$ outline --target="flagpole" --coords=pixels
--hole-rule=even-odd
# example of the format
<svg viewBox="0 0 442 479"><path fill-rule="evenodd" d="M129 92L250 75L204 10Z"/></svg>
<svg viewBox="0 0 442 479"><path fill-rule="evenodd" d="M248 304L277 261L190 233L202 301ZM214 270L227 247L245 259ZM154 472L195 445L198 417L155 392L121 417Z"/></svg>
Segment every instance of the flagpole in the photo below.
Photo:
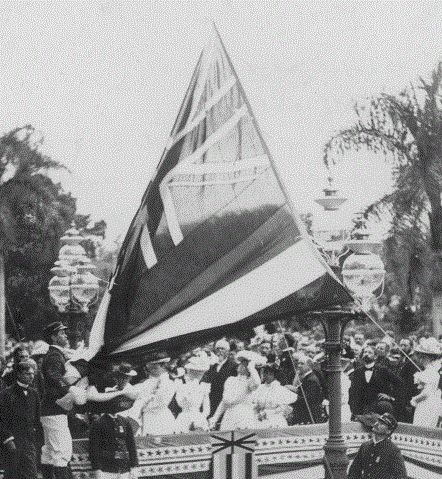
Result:
<svg viewBox="0 0 442 479"><path fill-rule="evenodd" d="M335 321L333 316L327 328L324 324L327 340L325 345L328 356L328 382L330 389L330 397L329 436L324 448L325 452L324 460L327 479L345 479L348 462L348 458L346 454L346 445L342 437L341 426L341 395L340 372L340 344L341 320ZM274 173L301 231L302 238L307 240L311 249L329 274L335 279L342 284L314 246L312 240L308 234L304 225L288 194L269 149L264 139L250 104L234 67L215 24L212 24L228 62L250 114L258 135L267 154Z"/></svg>

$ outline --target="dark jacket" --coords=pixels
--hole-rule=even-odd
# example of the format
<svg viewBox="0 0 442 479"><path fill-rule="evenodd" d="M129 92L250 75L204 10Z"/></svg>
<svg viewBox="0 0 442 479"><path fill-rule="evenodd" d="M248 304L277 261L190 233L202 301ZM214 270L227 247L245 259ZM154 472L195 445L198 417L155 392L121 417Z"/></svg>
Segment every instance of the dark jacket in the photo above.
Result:
<svg viewBox="0 0 442 479"><path fill-rule="evenodd" d="M136 450L133 431L127 418L119 416L112 416L108 414L103 414L98 420L92 423L89 436L89 456L93 470L100 470L106 472L118 472L123 473L138 465Z"/></svg>
<svg viewBox="0 0 442 479"><path fill-rule="evenodd" d="M44 383L45 395L42 401L42 416L49 416L67 414L67 412L55 403L56 400L64 396L68 391L69 385L64 378L66 371L65 367L66 359L62 351L59 349L51 345L42 362L41 371L44 378Z"/></svg>
<svg viewBox="0 0 442 479"><path fill-rule="evenodd" d="M396 369L397 374L403 383L403 392L402 403L398 409L396 417L398 421L412 423L413 421L414 412L415 408L411 406L410 402L411 398L419 394L420 390L414 382L414 375L418 370L417 366L415 366L411 360L405 357L401 360Z"/></svg>
<svg viewBox="0 0 442 479"><path fill-rule="evenodd" d="M25 395L24 389L16 383L5 389L0 395L0 442L4 448L3 442L10 437L14 437L14 441L18 444L23 440L27 440L35 443L37 434L41 435L42 428L40 421L40 403L38 394L36 390L32 388L26 388L27 395Z"/></svg>
<svg viewBox="0 0 442 479"><path fill-rule="evenodd" d="M315 373L311 371L301 380L301 384L297 391L298 397L295 403L292 404L293 410L292 414L293 418L290 422L294 424L308 424L321 422L322 410L322 403L325 398L319 379Z"/></svg>
<svg viewBox="0 0 442 479"><path fill-rule="evenodd" d="M407 475L404 460L398 447L392 442L389 437L376 444L372 441L364 442L358 451L354 460L349 468L348 479L407 479Z"/></svg>
<svg viewBox="0 0 442 479"><path fill-rule="evenodd" d="M223 397L224 385L228 377L237 375L237 365L230 357L222 366L218 373L216 369L217 365L216 364L211 366L209 370L203 375L201 382L205 382L211 384L211 389L209 394L210 404L210 417L214 414Z"/></svg>
<svg viewBox="0 0 442 479"><path fill-rule="evenodd" d="M354 370L350 375L351 384L349 392L349 403L351 411L353 415L362 415L375 410L376 405L379 401L378 394L382 393L392 397L397 401L402 402L401 396L403 393L403 382L392 371L378 364L375 364L370 381L367 383L365 375L365 371L364 367L360 367Z"/></svg>

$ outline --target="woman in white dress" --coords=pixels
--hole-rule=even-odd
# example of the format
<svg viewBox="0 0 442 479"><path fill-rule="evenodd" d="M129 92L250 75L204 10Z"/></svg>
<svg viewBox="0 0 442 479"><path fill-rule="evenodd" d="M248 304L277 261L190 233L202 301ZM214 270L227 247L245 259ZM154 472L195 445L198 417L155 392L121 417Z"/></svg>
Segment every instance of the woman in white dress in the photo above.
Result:
<svg viewBox="0 0 442 479"><path fill-rule="evenodd" d="M168 407L176 391L177 384L170 377L169 373L165 367L165 363L170 359L166 358L162 360L150 363L146 366L150 376L145 385L145 393L141 396L145 398L141 408L142 427L141 432L142 436L149 435L162 435L173 434L175 430L175 418L172 412Z"/></svg>
<svg viewBox="0 0 442 479"><path fill-rule="evenodd" d="M423 338L415 349L415 353L424 369L415 373L414 378L415 382L422 391L411 399L410 404L416 408L414 414L413 425L423 426L433 428L437 427L438 421L442 414L442 410L441 391L438 387L440 376L439 371L441 364L439 359L442 354L442 349L440 343L434 338Z"/></svg>
<svg viewBox="0 0 442 479"><path fill-rule="evenodd" d="M263 369L263 383L255 391L251 393L249 399L254 406L257 414L258 423L258 427L265 428L279 428L288 426L286 417L291 410L288 406L297 400L297 394L291 391L287 388L281 385L275 378L278 368L273 365L266 365Z"/></svg>
<svg viewBox="0 0 442 479"><path fill-rule="evenodd" d="M170 359L168 358L163 358L156 361L152 361L145 366L148 373L148 379L140 383L133 385L127 392L135 401L131 408L118 414L129 417L136 421L140 427L137 431L135 435L162 435L173 434L175 429L175 418L168 406L172 399L176 391L176 384L170 377L165 365Z"/></svg>
<svg viewBox="0 0 442 479"><path fill-rule="evenodd" d="M195 430L199 430L208 431L208 425L207 417L210 412L210 403L209 396L211 385L200 380L210 366L210 359L203 351L200 355L190 357L184 368L186 372L185 383L178 383L176 394L176 400L181 410L176 419L175 428L175 433L184 433Z"/></svg>
<svg viewBox="0 0 442 479"><path fill-rule="evenodd" d="M228 377L224 385L223 398L214 414L208 423L213 428L224 413L219 430L251 429L260 427L257 420L253 404L249 400L249 396L261 383L260 376L256 369L256 364L266 364L266 358L252 351L239 351L235 357L238 363L237 376Z"/></svg>

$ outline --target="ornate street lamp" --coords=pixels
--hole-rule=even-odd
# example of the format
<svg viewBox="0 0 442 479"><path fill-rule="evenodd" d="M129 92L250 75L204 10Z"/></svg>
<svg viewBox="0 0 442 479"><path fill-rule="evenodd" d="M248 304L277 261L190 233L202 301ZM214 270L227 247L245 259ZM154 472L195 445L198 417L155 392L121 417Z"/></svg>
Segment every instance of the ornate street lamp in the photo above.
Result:
<svg viewBox="0 0 442 479"><path fill-rule="evenodd" d="M337 267L340 259L350 249L353 253L343 262L342 271L344 283L357 298L362 301L362 311L369 307L370 299L377 288L382 285L385 274L383 263L377 254L382 246L379 242L370 241L366 232L360 233L355 236L359 239L350 239L348 231L342 230L339 235L333 231L320 231L315 232L315 241L319 246L327 262L332 266ZM349 460L346 453L347 447L342 435L341 410L341 361L342 339L343 332L348 322L354 318L354 312L348 311L323 311L318 314L325 333L324 349L327 355L327 379L329 395L329 436L324 447L324 455L326 477L330 479L346 479ZM322 205L326 211L335 211L347 200L337 196L337 190L331 188L323 190L326 196L315 201Z"/></svg>
<svg viewBox="0 0 442 479"><path fill-rule="evenodd" d="M61 239L63 245L60 250L58 259L51 271L54 275L49 284L50 297L53 304L57 306L58 310L62 313L70 313L71 327L75 325L75 329L74 336L81 334L78 330L78 321L73 320L79 315L83 315L88 312L89 306L95 303L98 299L99 283L99 279L91 273L96 267L92 264L80 242L85 238L72 226Z"/></svg>
<svg viewBox="0 0 442 479"><path fill-rule="evenodd" d="M318 228L314 228L314 241L320 248L323 255L330 266L338 267L340 258L346 253L345 244L349 237L349 232L345 229L343 229L335 224L328 224ZM347 201L347 198L338 196L338 190L333 187L333 179L328 177L329 187L323 189L324 196L315 200L315 202L322 206L325 211L337 211L341 205Z"/></svg>

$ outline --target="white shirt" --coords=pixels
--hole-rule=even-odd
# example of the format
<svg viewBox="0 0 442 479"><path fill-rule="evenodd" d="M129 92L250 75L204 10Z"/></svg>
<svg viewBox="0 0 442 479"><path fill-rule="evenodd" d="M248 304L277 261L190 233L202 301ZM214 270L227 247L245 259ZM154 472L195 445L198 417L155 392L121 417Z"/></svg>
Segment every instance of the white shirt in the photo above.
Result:
<svg viewBox="0 0 442 479"><path fill-rule="evenodd" d="M28 385L22 383L18 381L17 380L17 384L24 389L23 390L23 391L26 396L28 394L27 387L28 389Z"/></svg>
<svg viewBox="0 0 442 479"><path fill-rule="evenodd" d="M373 372L374 363L375 362L371 363L364 366L367 367L372 368L368 370L365 370L365 376L367 383L370 382Z"/></svg>

